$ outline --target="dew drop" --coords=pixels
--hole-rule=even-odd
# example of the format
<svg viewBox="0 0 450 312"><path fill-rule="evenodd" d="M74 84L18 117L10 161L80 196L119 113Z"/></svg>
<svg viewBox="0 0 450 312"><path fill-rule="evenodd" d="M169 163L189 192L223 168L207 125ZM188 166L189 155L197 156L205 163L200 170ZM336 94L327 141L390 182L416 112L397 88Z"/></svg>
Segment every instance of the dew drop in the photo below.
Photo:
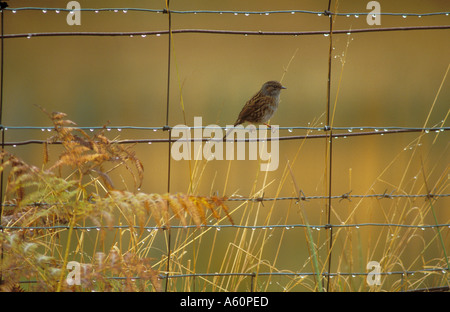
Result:
<svg viewBox="0 0 450 312"><path fill-rule="evenodd" d="M12 13L16 13L17 11L16 10L12 10Z"/></svg>
<svg viewBox="0 0 450 312"><path fill-rule="evenodd" d="M265 13L266 16L270 15L268 14L270 13Z"/></svg>
<svg viewBox="0 0 450 312"><path fill-rule="evenodd" d="M111 128L107 128L107 131L111 131Z"/></svg>
<svg viewBox="0 0 450 312"><path fill-rule="evenodd" d="M322 17L322 13L321 13L316 14L320 17L321 15Z"/></svg>
<svg viewBox="0 0 450 312"><path fill-rule="evenodd" d="M294 10L293 12L292 10L291 14L295 14Z"/></svg>
<svg viewBox="0 0 450 312"><path fill-rule="evenodd" d="M147 36L144 34L142 34L141 37L144 38Z"/></svg>
<svg viewBox="0 0 450 312"><path fill-rule="evenodd" d="M97 10L95 10L95 13L99 13L99 11Z"/></svg>
<svg viewBox="0 0 450 312"><path fill-rule="evenodd" d="M95 130L91 128L92 129L88 129L92 132Z"/></svg>
<svg viewBox="0 0 450 312"><path fill-rule="evenodd" d="M47 14L47 10L44 9L44 10L41 11L45 14L46 12Z"/></svg>
<svg viewBox="0 0 450 312"><path fill-rule="evenodd" d="M127 13L127 10L123 10L123 13Z"/></svg>
<svg viewBox="0 0 450 312"><path fill-rule="evenodd" d="M60 12L60 10L55 10L55 11L58 15Z"/></svg>
<svg viewBox="0 0 450 312"><path fill-rule="evenodd" d="M222 229L219 227L217 227L216 230L219 231Z"/></svg>
<svg viewBox="0 0 450 312"><path fill-rule="evenodd" d="M348 129L348 133L349 131L350 133L354 130L352 129Z"/></svg>
<svg viewBox="0 0 450 312"><path fill-rule="evenodd" d="M14 144L13 146L14 148L18 146Z"/></svg>
<svg viewBox="0 0 450 312"><path fill-rule="evenodd" d="M118 11L119 10L115 9L114 12L117 13Z"/></svg>
<svg viewBox="0 0 450 312"><path fill-rule="evenodd" d="M239 14L235 12L234 15L237 16Z"/></svg>
<svg viewBox="0 0 450 312"><path fill-rule="evenodd" d="M157 37L160 37L162 35L160 34L156 34Z"/></svg>
<svg viewBox="0 0 450 312"><path fill-rule="evenodd" d="M245 16L249 16L250 14L249 13L245 13Z"/></svg>
<svg viewBox="0 0 450 312"><path fill-rule="evenodd" d="M118 128L117 131L119 131L119 132L123 130L120 128Z"/></svg>
<svg viewBox="0 0 450 312"><path fill-rule="evenodd" d="M402 15L403 19L404 18L408 17L406 15Z"/></svg>
<svg viewBox="0 0 450 312"><path fill-rule="evenodd" d="M355 18L359 18L359 15L355 15Z"/></svg>
<svg viewBox="0 0 450 312"><path fill-rule="evenodd" d="M347 18L350 17L350 14L347 14L346 16Z"/></svg>
<svg viewBox="0 0 450 312"><path fill-rule="evenodd" d="M327 37L329 36L329 33L325 33L324 36Z"/></svg>
<svg viewBox="0 0 450 312"><path fill-rule="evenodd" d="M293 131L293 129L288 129L288 132L292 133Z"/></svg>

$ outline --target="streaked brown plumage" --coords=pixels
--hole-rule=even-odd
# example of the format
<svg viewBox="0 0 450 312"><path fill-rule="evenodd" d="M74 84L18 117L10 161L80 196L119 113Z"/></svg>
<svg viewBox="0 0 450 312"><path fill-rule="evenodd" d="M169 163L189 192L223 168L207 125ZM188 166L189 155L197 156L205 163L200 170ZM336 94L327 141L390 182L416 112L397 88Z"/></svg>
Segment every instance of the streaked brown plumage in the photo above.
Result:
<svg viewBox="0 0 450 312"><path fill-rule="evenodd" d="M264 83L260 90L248 101L246 103L242 109L235 123L234 122L234 126L247 122L257 124L264 124L270 127L267 123L276 111L280 100L280 95L281 89L287 89L278 82L276 81L269 81ZM227 136L228 131L223 138L224 141Z"/></svg>

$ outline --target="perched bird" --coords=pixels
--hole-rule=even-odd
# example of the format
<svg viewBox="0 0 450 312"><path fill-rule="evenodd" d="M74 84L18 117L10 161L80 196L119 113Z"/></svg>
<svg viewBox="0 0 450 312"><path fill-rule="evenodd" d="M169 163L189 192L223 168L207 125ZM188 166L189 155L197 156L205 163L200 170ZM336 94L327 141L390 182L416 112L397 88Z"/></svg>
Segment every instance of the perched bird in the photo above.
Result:
<svg viewBox="0 0 450 312"><path fill-rule="evenodd" d="M281 89L287 89L278 82L276 81L268 81L262 85L261 89L248 101L246 103L242 109L234 125L235 126L242 124L246 122L257 124L264 124L271 128L267 123L276 111L280 100L280 95ZM224 141L229 133L228 131L223 138Z"/></svg>

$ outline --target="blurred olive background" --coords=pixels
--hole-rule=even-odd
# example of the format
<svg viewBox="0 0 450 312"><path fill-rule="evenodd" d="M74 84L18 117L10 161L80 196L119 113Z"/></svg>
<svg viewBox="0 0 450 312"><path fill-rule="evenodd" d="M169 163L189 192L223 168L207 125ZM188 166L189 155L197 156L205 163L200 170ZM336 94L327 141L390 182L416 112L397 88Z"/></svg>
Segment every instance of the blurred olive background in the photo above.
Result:
<svg viewBox="0 0 450 312"><path fill-rule="evenodd" d="M5 40L3 122L4 126L51 126L50 120L34 105L39 105L50 111L61 111L80 126L101 126L108 123L112 126L165 126L167 85L168 35L150 36L89 37L85 36L16 38ZM180 97L184 103L186 123L191 127L195 116L203 116L203 125L216 124L223 126L233 123L244 103L268 80L280 80L291 59L282 82L288 88L282 92L280 108L270 123L286 127L324 125L326 107L329 36L255 36L200 34L174 34L171 69L169 125L185 124ZM336 107L332 126L423 127L449 64L450 47L449 30L404 31L333 35L333 43L331 104ZM333 141L333 195L339 195L350 191L354 194L391 193L426 194L421 171L421 157L431 185L447 183L448 157L448 132L425 134L416 150L418 133L340 138ZM280 169L265 174L256 161L210 161L197 164L204 171L195 175L196 195L237 194L248 198L264 187L264 197L283 196L297 196L291 175L283 179L287 161L291 163L297 185L308 196L325 195L325 139L315 139L304 142L293 140L280 142ZM4 16L4 34L51 32L119 32L168 30L168 16L164 14L137 12L81 12L81 26L69 26L66 22L67 12L17 11L6 10ZM329 19L323 15L297 13L264 15L202 14L172 14L172 29L206 29L264 31L299 31L328 30ZM170 0L172 10L235 10L240 11L301 10L324 11L329 1L210 1L204 0L190 1ZM353 200L333 201L332 222L395 222L408 224L408 219L387 218L398 207L389 200ZM168 144L138 144L135 149L145 168L145 177L141 192L167 193ZM283 235L275 231L265 250L263 258L270 259L282 238L283 242L275 267L282 270L300 270L308 254L303 229L297 229ZM396 27L449 24L450 16L411 17L381 16L381 25L369 26L363 16L336 17L334 29L339 30L379 27ZM252 213L256 224L262 224L272 204L274 208L269 224L302 224L299 206L289 201L256 205ZM449 1L381 1L381 11L386 12L424 13L450 11ZM164 9L165 1L148 1L80 0L81 8L141 8ZM172 160L170 192L187 192L189 188L189 173L196 164ZM426 126L441 125L449 110L450 90L448 77L443 85ZM112 130L108 135L111 139L167 138L167 131ZM312 224L325 224L325 201L313 200L301 203ZM42 146L27 145L8 149L38 166L42 164ZM44 138L52 134L37 130L7 130L6 141ZM406 268L422 269L422 263L408 263L434 234L429 234L423 243L410 242L411 247L401 256ZM332 12L367 12L367 1L339 1L336 9L333 1ZM67 1L16 1L9 1L10 8L28 6L65 8ZM449 223L448 198L439 198L435 205L439 223ZM359 242L387 235L384 228L363 228L358 234ZM136 190L126 171L113 177L118 189ZM364 271L368 258L383 250L378 244L378 251L362 250L361 266L354 271ZM442 256L436 240L433 244L427 259ZM398 205L427 207L421 198ZM284 131L280 135L305 134L301 130ZM243 224L238 210L233 218L236 224ZM447 228L443 230L446 246L450 247ZM209 260L200 253L197 265ZM223 236L217 239L226 247L228 239ZM219 261L225 252L216 247ZM231 230L226 230L227 236L235 237ZM229 202L231 210L239 204ZM336 249L343 248L338 239Z"/></svg>

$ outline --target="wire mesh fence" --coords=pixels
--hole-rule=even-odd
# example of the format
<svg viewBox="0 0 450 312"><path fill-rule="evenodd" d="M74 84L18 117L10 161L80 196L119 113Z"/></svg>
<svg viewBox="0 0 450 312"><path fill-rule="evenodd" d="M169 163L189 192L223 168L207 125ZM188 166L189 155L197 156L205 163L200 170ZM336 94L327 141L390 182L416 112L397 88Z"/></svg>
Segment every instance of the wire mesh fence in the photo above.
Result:
<svg viewBox="0 0 450 312"><path fill-rule="evenodd" d="M232 195L223 197L225 202L239 205L255 203L262 206L266 203L274 205L280 202L288 202L290 206L300 207L307 201L319 201L322 208L317 223L309 223L304 214L302 223L261 220L250 222L243 217L238 224L224 224L211 219L209 224L160 225L104 224L89 225L83 224L14 225L3 210L20 208L22 204L12 201L3 201L1 219L1 233L20 233L24 236L56 231L61 234L75 231L79 242L90 232L97 237L109 229L116 233L129 232L131 241L133 235L141 237L145 231L155 237L157 233L164 233L164 246L154 247L161 250L161 258L155 267L166 267L158 275L159 279L165 282L165 290L179 289L181 284L186 285L184 290L199 290L200 281L212 286L212 290L230 290L226 281L217 282L220 277L232 279L249 278L251 282L243 287L250 291L270 289L271 280L281 276L291 279L283 286L277 281L280 290L290 290L304 282L308 289L333 291L341 289L333 283L333 277L348 285L354 284L349 279L359 279L359 284L375 274L370 271L357 271L339 265L347 255L338 254L337 248L347 246L341 240L340 229L357 230L363 228L379 228L388 232L389 237L399 236L399 231L433 231L424 240L424 245L435 244L441 257L437 263L426 260L420 269L394 269L395 265L388 270L377 271L375 275L384 277L399 276L392 289L403 290L418 289L427 283L415 281L408 285L407 279L420 274L438 276L429 287L444 287L440 290L448 290L448 258L446 254L450 224L444 217L437 219L433 206L438 202L448 211L448 202L441 203L448 197L448 166L443 171L435 188L420 188L421 192L407 192L394 186L381 192L372 190L364 194L353 194L352 190L336 195L337 188L333 171L336 139L348 139L370 136L376 137L393 135L416 134L415 142L428 135L448 137L446 124L448 113L435 126L412 127L390 126L337 126L333 124L334 113L332 92L333 62L332 53L335 42L335 35L353 36L362 33L437 31L446 34L450 25L434 25L432 19L437 17L446 18L450 12L422 12L418 13L396 12L338 12L330 0L322 11L292 9L288 10L174 10L166 0L163 8L157 9L126 7L115 8L19 7L8 7L3 3L1 15L1 76L0 117L6 106L15 104L3 100L3 92L9 76L4 74L4 67L9 67L5 50L13 41L25 38L35 40L54 37L130 37L167 36L165 56L166 92L159 101L164 107L159 124L148 126L127 125L123 126L109 125L71 126L88 134L102 131L107 134L122 134L127 131L138 131L145 134L146 138L112 139L109 143L123 145L160 143L167 145L167 166L164 170L167 180L167 193L173 193L174 163L171 157L171 146L177 140L171 135L175 125L171 123L171 91L175 88L173 80L175 41L173 35L246 36L269 36L273 37L322 36L329 40L326 48L327 70L327 93L325 101L325 121L320 124L304 126L295 125L278 127L283 134L277 138L267 137L265 141L288 141L295 145L313 139L322 139L325 143L324 157L325 169L323 195L307 195L300 187L295 187L295 196L282 196L278 192L269 195L264 191L256 192L251 196ZM296 229L303 229L310 252L307 262L313 269L278 269L260 259L259 263L243 270L229 265L223 265L220 272L199 272L193 263L199 262L197 250L187 264L180 265L180 250L187 248L173 245L182 241L177 231L191 230L187 245L196 245L206 231L236 231L237 235L248 235L238 231L260 232L260 239L264 241L276 231L278 236ZM147 31L61 31L17 32L12 25L23 14L65 14L69 18L79 13L92 15L111 14L137 14L139 18L146 19L160 14L167 22L167 28ZM227 30L190 28L174 29L173 24L178 16L269 16L287 14L327 19L328 29L303 31ZM348 222L341 220L333 210L336 203L349 202L353 200L408 201L423 200L429 214L434 215L435 224L409 224L405 216L405 222ZM4 125L1 117L2 149L28 148L33 145L62 145L63 141L42 139L42 135L54 134L55 127L28 125ZM378 16L405 19L430 20L431 25L409 26L375 27L355 29L335 29L336 19L363 19ZM42 201L25 205L37 208L71 204L63 202L54 203ZM212 138L191 138L188 142L207 142ZM10 136L16 138L21 131L26 131L25 139L9 140ZM326 233L314 243L313 231ZM38 283L34 278L21 280L21 284ZM109 276L108 279L120 281L131 277ZM6 181L2 171L2 199L5 191ZM210 126L194 127L187 130L208 130ZM261 252L249 250L244 252L254 257ZM261 263L267 265L268 271L259 270ZM324 252L322 261L317 260L319 251ZM411 144L403 149L414 149L417 145ZM418 236L416 232L409 232L404 235ZM252 138L243 138L243 142L252 142ZM159 138L147 137L158 132ZM136 275L131 278L138 281L142 276ZM175 286L169 283L176 279ZM304 130L303 134L293 133Z"/></svg>

